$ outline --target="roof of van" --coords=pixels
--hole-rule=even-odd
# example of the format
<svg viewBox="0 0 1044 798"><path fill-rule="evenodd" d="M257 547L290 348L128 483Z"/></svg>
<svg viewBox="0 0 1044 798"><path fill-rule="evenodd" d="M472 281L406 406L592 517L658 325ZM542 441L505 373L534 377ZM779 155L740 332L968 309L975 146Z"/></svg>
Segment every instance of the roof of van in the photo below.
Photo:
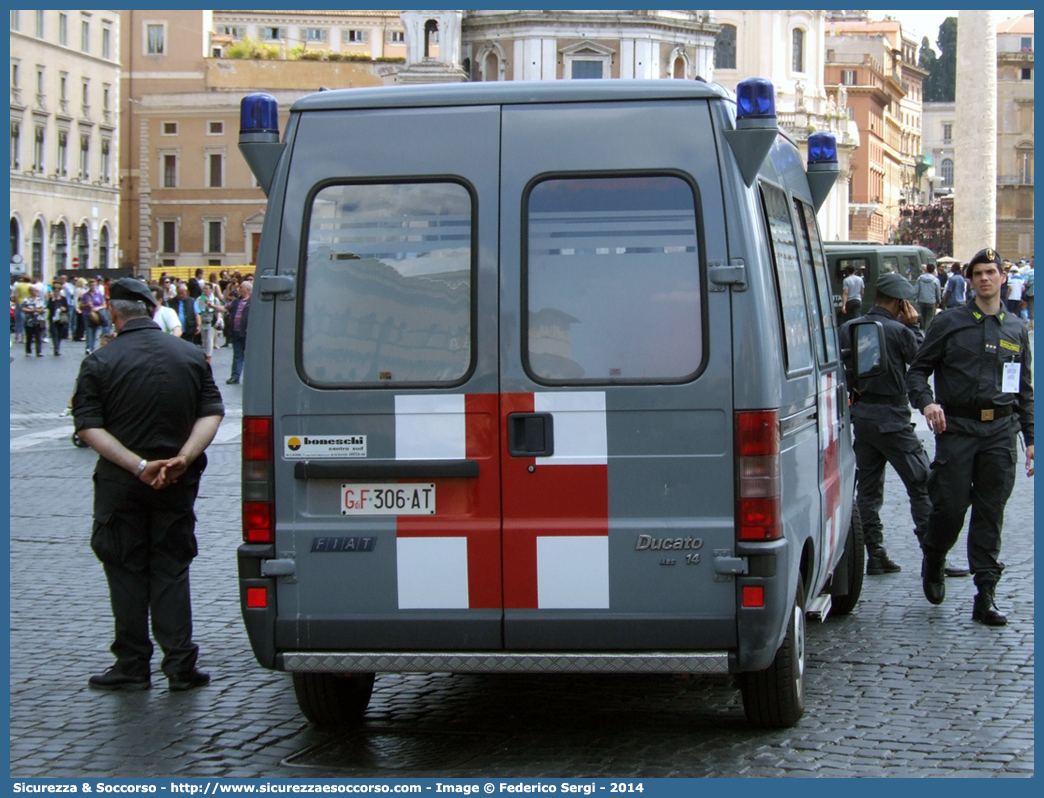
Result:
<svg viewBox="0 0 1044 798"><path fill-rule="evenodd" d="M613 80L520 81L486 82L355 88L317 92L300 99L292 107L291 111L302 111L394 107L413 107L455 105L481 105L667 99L734 99L732 92L717 84L691 80Z"/></svg>

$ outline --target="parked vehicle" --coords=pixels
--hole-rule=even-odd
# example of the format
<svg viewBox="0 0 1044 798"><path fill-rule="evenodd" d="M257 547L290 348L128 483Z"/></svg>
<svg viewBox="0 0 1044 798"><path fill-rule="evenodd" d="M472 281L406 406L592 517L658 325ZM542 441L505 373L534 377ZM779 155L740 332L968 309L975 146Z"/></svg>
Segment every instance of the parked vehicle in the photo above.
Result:
<svg viewBox="0 0 1044 798"><path fill-rule="evenodd" d="M325 91L295 102L281 142L274 98L253 94L242 101L241 148L268 197L246 348L243 430L243 544L238 551L243 615L256 658L264 667L291 672L301 710L316 723L352 723L367 707L375 672L508 672L737 673L748 719L760 728L792 726L804 711L805 615L852 611L860 592L864 554L853 508L854 460L844 378L816 212L837 176L833 136L812 135L806 172L797 144L777 127L772 83L752 78L733 95L718 86L692 81L590 81L486 83Z"/></svg>
<svg viewBox="0 0 1044 798"><path fill-rule="evenodd" d="M900 273L912 282L916 282L927 263L937 264L934 253L925 247L910 245L885 245L869 241L837 241L824 243L829 268L834 308L837 313L841 313L842 284L846 267L852 265L865 282L862 306L865 310L872 306L876 294L875 285L880 274L891 272Z"/></svg>

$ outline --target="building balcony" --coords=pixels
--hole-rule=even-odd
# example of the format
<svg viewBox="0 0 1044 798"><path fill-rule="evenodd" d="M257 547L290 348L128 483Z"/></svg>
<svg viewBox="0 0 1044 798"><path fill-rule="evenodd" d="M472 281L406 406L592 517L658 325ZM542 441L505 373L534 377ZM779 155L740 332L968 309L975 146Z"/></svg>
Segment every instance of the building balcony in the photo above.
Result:
<svg viewBox="0 0 1044 798"><path fill-rule="evenodd" d="M48 110L46 103L46 95L42 94L36 94L35 99L34 106L34 110L43 112L47 112Z"/></svg>
<svg viewBox="0 0 1044 798"><path fill-rule="evenodd" d="M22 107L21 92L19 87L12 86L10 89L11 105L14 106Z"/></svg>

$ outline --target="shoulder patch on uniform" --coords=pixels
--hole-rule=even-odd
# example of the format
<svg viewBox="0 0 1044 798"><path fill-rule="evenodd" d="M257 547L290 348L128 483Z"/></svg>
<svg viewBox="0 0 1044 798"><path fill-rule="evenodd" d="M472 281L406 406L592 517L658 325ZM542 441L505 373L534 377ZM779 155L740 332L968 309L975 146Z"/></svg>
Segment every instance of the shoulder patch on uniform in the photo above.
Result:
<svg viewBox="0 0 1044 798"><path fill-rule="evenodd" d="M1000 344L1001 348L1016 352L1020 352L1021 348L1019 344L1008 341L1001 339Z"/></svg>

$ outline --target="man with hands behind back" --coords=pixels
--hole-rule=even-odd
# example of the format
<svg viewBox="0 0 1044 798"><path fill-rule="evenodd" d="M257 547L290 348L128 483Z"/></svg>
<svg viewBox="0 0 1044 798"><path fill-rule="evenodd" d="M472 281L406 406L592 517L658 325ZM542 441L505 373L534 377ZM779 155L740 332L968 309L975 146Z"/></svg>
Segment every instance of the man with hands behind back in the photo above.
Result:
<svg viewBox="0 0 1044 798"><path fill-rule="evenodd" d="M224 414L222 399L202 351L184 339L164 334L150 317L155 301L145 284L126 277L112 283L110 298L117 338L83 360L72 405L78 436L100 454L95 470L94 524L90 545L105 569L115 624L114 667L88 680L91 688L105 690L144 690L151 686L150 664L153 648L149 635L150 618L154 638L164 652L162 668L172 692L209 684L210 677L196 668L198 648L192 641L189 565L197 552L193 507L206 461L204 452L216 433Z"/></svg>

